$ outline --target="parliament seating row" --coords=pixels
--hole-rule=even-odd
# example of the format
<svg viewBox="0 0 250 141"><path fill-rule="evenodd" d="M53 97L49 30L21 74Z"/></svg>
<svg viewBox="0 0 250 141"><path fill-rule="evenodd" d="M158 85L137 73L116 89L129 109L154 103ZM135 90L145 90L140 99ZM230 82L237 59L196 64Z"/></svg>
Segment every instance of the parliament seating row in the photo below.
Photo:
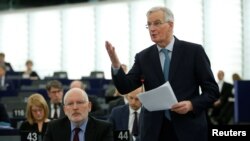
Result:
<svg viewBox="0 0 250 141"><path fill-rule="evenodd" d="M0 102L4 104L8 113L8 115L12 118L14 125L12 125L12 127L16 127L18 125L16 125L19 120L24 117L26 104L27 103L27 99L31 94L35 93L39 93L42 94L48 101L48 96L46 90L46 86L47 82L51 80L55 80L55 79L59 81L63 84L64 92L64 93L68 90L70 83L74 80L68 79L60 79L52 77L48 77L45 79L41 80L37 80L23 79L19 77L7 77L12 80L16 87L17 88L13 91L8 91L0 90ZM107 109L107 104L106 106L104 95L105 97L105 90L109 84L113 82L112 81L107 79L101 78L86 77L82 77L81 81L82 81L87 85L86 90L87 94L89 95L93 95L97 96L100 103L103 109Z"/></svg>
<svg viewBox="0 0 250 141"><path fill-rule="evenodd" d="M8 79L12 81L14 83L15 89L13 90L0 90L0 97L9 96L17 96L19 92L28 91L34 91L45 93L47 93L41 90L44 89L45 89L46 83L51 80L53 80L55 79L59 81L65 86L65 90L67 90L67 88L73 80L65 78L61 79L62 78L48 77L44 78L46 79L40 80L34 80L26 79L15 77L8 76ZM81 80L82 81L87 85L86 90L88 93L88 94L100 96L104 96L104 91L107 85L108 85L112 82L111 81L110 79L98 78L86 77L82 77Z"/></svg>

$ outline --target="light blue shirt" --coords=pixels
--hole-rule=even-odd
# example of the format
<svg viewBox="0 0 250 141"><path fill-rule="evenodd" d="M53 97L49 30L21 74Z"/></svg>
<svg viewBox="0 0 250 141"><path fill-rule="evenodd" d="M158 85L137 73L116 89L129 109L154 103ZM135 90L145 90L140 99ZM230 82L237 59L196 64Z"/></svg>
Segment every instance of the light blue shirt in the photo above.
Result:
<svg viewBox="0 0 250 141"><path fill-rule="evenodd" d="M171 41L165 48L166 49L168 50L168 55L171 62L171 60L172 54L174 42L175 40L174 36ZM161 63L162 70L164 66L165 57L164 53L160 50L163 49L163 48L162 48L157 45L158 51L159 51L159 55Z"/></svg>
<svg viewBox="0 0 250 141"><path fill-rule="evenodd" d="M85 141L85 133L88 120L89 119L86 120L81 124L79 128L81 129L78 134L79 138L79 141ZM72 121L71 124L71 140L69 141L73 141L73 138L75 133L74 129L79 126L75 125Z"/></svg>

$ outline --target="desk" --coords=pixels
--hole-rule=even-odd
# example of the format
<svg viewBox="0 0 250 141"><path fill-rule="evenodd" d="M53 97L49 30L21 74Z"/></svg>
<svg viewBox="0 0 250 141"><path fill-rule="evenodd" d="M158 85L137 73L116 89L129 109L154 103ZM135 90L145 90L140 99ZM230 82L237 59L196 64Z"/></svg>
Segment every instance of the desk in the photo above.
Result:
<svg viewBox="0 0 250 141"><path fill-rule="evenodd" d="M20 141L21 137L20 139L19 131L18 129L12 128L13 129L0 128L0 140L3 141Z"/></svg>

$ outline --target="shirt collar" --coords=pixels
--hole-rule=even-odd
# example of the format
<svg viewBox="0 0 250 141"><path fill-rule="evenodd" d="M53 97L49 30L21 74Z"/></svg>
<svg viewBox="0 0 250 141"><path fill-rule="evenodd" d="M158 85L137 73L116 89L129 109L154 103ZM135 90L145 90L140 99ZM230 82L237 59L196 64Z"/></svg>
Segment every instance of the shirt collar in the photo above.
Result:
<svg viewBox="0 0 250 141"><path fill-rule="evenodd" d="M84 121L82 121L84 122L79 125L81 126L79 126L74 123L70 121L71 127L71 131L73 132L75 128L79 127L83 132L85 132L88 120L88 118Z"/></svg>
<svg viewBox="0 0 250 141"><path fill-rule="evenodd" d="M134 110L133 110L129 105L129 110L130 114L132 114L136 111ZM139 114L140 114L141 110L141 106L136 112Z"/></svg>
<svg viewBox="0 0 250 141"><path fill-rule="evenodd" d="M166 49L171 52L173 51L174 41L175 43L175 38L173 37L171 41L165 48ZM157 45L158 51L160 52L162 48L161 47Z"/></svg>

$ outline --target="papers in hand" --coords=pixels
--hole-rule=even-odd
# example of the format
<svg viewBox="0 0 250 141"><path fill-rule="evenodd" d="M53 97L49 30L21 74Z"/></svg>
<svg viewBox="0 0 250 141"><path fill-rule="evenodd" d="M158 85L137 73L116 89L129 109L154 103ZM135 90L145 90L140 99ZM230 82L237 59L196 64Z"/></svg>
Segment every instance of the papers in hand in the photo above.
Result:
<svg viewBox="0 0 250 141"><path fill-rule="evenodd" d="M157 111L162 110L171 109L172 105L177 103L178 102L174 93L171 86L170 85L168 81L167 82L160 86L156 88L149 91L147 91L138 95L138 97L144 107L149 111Z"/></svg>

